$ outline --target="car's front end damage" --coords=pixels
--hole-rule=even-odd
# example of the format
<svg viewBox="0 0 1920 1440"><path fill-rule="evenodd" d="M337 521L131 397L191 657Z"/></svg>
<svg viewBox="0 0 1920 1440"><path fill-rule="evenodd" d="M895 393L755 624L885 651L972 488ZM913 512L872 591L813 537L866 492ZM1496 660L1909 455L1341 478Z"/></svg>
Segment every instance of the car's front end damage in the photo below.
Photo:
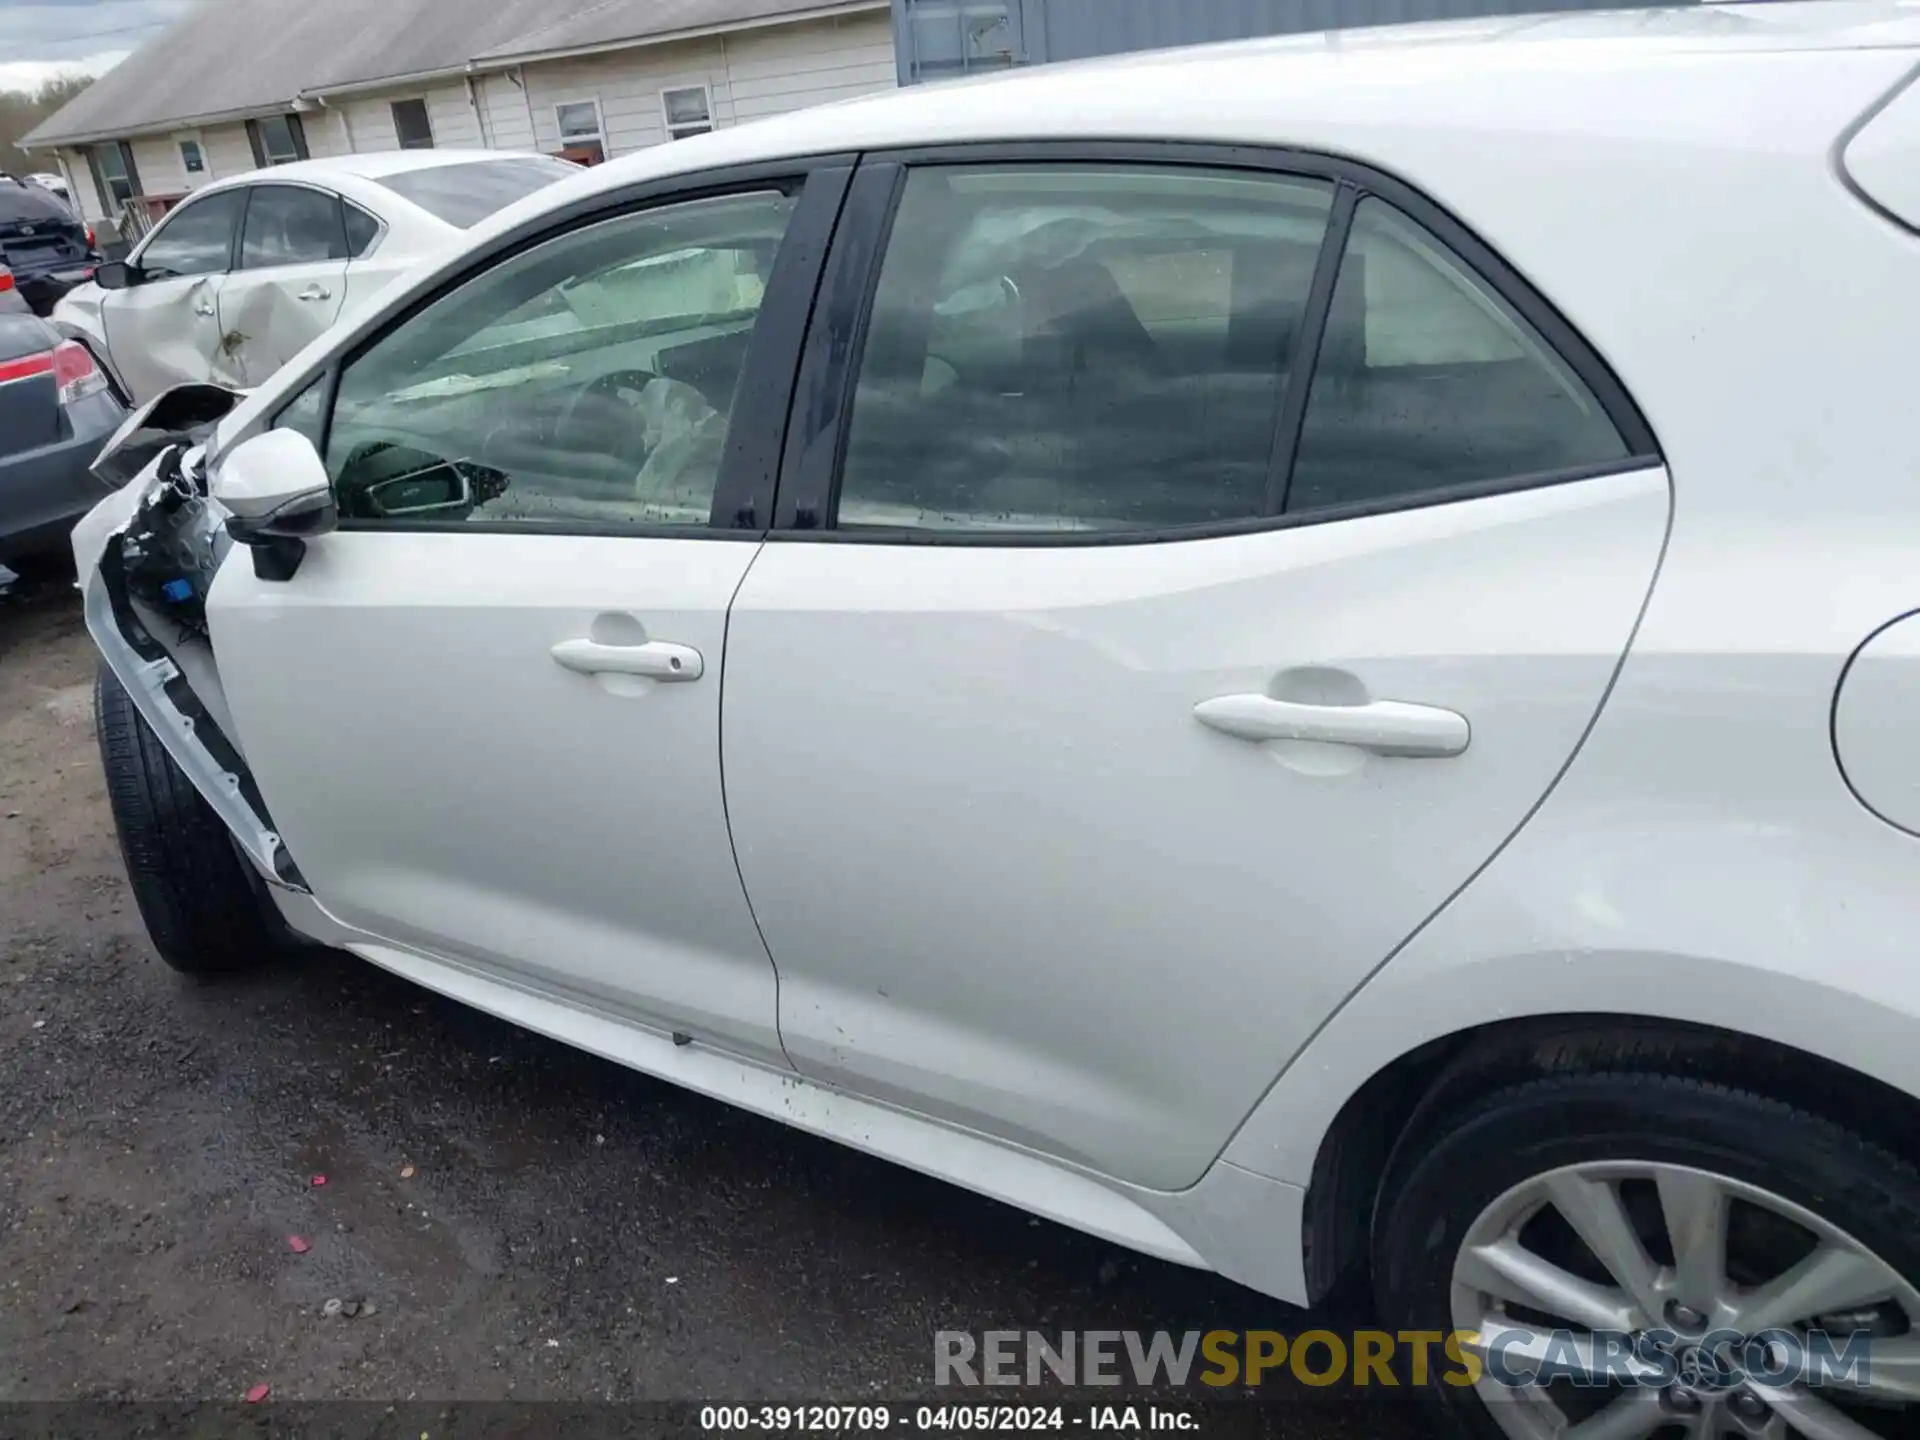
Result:
<svg viewBox="0 0 1920 1440"><path fill-rule="evenodd" d="M246 397L242 392L200 385L175 388L130 417L95 460L94 474L116 489L75 527L73 541L87 627L106 664L125 687L142 717L232 836L236 846L267 883L303 894L308 890L275 830L234 733L207 628L205 602L219 564L231 544L222 508L207 492L206 449L220 421Z"/></svg>

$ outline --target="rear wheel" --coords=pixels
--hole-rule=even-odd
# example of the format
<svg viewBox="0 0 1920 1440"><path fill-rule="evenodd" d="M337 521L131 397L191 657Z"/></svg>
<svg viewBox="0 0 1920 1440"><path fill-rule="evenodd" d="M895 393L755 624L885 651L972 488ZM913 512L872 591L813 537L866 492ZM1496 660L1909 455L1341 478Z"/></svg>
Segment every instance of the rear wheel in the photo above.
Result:
<svg viewBox="0 0 1920 1440"><path fill-rule="evenodd" d="M173 969L193 975L228 973L258 965L284 946L286 931L260 883L237 851L225 827L160 742L112 671L102 664L95 687L98 735L110 802L131 887L156 952Z"/></svg>
<svg viewBox="0 0 1920 1440"><path fill-rule="evenodd" d="M1713 1440L1888 1440L1920 1431L1920 1172L1837 1122L1761 1096L1691 1078L1641 1072L1562 1075L1509 1087L1443 1116L1415 1117L1419 1140L1394 1157L1377 1219L1374 1266L1380 1306L1394 1327L1477 1335L1463 1344L1485 1361L1478 1383L1433 1386L1432 1396L1464 1433L1507 1440L1628 1440L1653 1436Z"/></svg>

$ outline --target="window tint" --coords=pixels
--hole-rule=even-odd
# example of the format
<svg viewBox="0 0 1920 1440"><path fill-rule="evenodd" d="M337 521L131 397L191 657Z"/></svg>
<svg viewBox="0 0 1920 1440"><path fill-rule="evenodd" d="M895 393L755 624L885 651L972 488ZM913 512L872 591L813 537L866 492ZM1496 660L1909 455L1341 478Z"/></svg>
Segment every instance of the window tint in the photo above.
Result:
<svg viewBox="0 0 1920 1440"><path fill-rule="evenodd" d="M343 259L348 251L338 197L315 190L287 185L252 186L243 229L241 269L251 269Z"/></svg>
<svg viewBox="0 0 1920 1440"><path fill-rule="evenodd" d="M379 176L378 183L450 225L466 229L508 205L578 171L577 167L563 161L534 156L507 160L452 164Z"/></svg>
<svg viewBox="0 0 1920 1440"><path fill-rule="evenodd" d="M427 104L423 99L409 99L393 102L391 108L397 138L402 149L428 149L435 147Z"/></svg>
<svg viewBox="0 0 1920 1440"><path fill-rule="evenodd" d="M166 219L140 255L140 267L149 279L177 278L223 272L229 269L233 233L240 214L243 192L236 190L220 192L181 206Z"/></svg>
<svg viewBox="0 0 1920 1440"><path fill-rule="evenodd" d="M1553 472L1626 459L1630 451L1594 396L1526 321L1451 255L1433 236L1382 201L1362 201L1348 241L1314 378L1287 501L1289 511L1380 500L1445 487Z"/></svg>
<svg viewBox="0 0 1920 1440"><path fill-rule="evenodd" d="M326 455L343 516L357 520L510 521L572 526L610 523L706 526L737 384L792 201L781 193L761 192L696 201L603 222L521 253L448 293L392 330L348 366L341 377Z"/></svg>
<svg viewBox="0 0 1920 1440"><path fill-rule="evenodd" d="M1187 526L1263 515L1278 407L1330 209L1332 188L1323 182L1190 168L1088 164L919 169L910 174L883 264L853 404L837 512L840 525L957 530L1093 530Z"/></svg>
<svg viewBox="0 0 1920 1440"><path fill-rule="evenodd" d="M380 222L372 215L349 202L343 202L347 240L347 252L350 257L357 258L364 254L380 233Z"/></svg>

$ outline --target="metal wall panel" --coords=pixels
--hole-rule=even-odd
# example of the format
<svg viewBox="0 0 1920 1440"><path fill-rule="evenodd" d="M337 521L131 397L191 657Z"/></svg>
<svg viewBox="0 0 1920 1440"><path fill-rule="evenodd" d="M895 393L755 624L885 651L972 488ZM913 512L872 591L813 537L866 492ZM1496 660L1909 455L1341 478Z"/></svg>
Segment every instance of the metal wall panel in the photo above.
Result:
<svg viewBox="0 0 1920 1440"><path fill-rule="evenodd" d="M1635 0L892 0L900 83L904 84L1025 65L1187 44L1346 27L1490 15L1618 8Z"/></svg>

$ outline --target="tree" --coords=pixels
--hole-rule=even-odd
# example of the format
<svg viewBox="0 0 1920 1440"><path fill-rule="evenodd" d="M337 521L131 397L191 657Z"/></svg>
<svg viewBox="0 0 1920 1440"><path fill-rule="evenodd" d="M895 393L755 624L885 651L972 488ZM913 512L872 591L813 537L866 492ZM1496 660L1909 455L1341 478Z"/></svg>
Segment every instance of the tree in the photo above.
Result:
<svg viewBox="0 0 1920 1440"><path fill-rule="evenodd" d="M33 156L19 149L17 141L87 88L91 81L90 77L72 74L53 77L32 91L13 90L0 91L0 170L17 175L54 168L46 155Z"/></svg>

